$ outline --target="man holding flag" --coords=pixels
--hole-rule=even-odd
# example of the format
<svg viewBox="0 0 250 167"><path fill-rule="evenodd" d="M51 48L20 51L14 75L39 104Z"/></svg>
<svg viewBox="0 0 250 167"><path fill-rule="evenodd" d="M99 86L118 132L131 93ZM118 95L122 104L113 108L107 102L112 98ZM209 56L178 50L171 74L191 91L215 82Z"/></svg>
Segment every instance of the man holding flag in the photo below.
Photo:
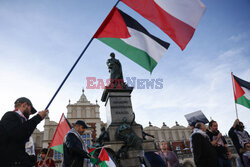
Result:
<svg viewBox="0 0 250 167"><path fill-rule="evenodd" d="M90 155L89 155L87 146L85 142L83 140L82 136L81 136L88 127L84 121L80 120L76 121L74 128L70 129L70 130L65 137L63 143L63 161L62 166L65 167L91 167L90 159Z"/></svg>
<svg viewBox="0 0 250 167"><path fill-rule="evenodd" d="M33 166L33 162L30 160L29 156L25 151L25 144L29 139L36 127L45 117L48 111L48 110L41 111L35 116L28 120L29 115L33 114L37 112L29 99L25 97L21 97L16 100L14 104L15 109L12 111L6 112L2 118L0 124L0 129L1 127L0 134L1 138L0 143L0 158L1 166L7 167L12 166L20 167Z"/></svg>

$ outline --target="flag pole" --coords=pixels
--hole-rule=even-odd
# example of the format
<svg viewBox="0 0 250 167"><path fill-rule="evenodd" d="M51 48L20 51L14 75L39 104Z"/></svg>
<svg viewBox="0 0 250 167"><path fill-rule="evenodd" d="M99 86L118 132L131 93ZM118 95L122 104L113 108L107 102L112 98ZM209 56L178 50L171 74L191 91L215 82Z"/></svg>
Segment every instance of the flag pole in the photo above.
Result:
<svg viewBox="0 0 250 167"><path fill-rule="evenodd" d="M46 110L48 109L50 105L53 101L56 96L64 84L66 80L67 80L71 73L74 69L75 67L78 63L81 58L93 40L95 38L92 36L90 40L85 47L78 58L77 59L73 65L64 79L58 88L49 102L45 109ZM112 9L117 6L120 1L121 0L118 0L115 5L114 5Z"/></svg>
<svg viewBox="0 0 250 167"><path fill-rule="evenodd" d="M233 72L231 72L232 81L233 89L234 100L236 115L237 120L238 119L238 115L237 106L235 102L236 99L235 98L236 91L235 88L235 84L233 74Z"/></svg>
<svg viewBox="0 0 250 167"><path fill-rule="evenodd" d="M45 157L45 161L46 163L46 158L47 158L50 151L50 149L49 147Z"/></svg>

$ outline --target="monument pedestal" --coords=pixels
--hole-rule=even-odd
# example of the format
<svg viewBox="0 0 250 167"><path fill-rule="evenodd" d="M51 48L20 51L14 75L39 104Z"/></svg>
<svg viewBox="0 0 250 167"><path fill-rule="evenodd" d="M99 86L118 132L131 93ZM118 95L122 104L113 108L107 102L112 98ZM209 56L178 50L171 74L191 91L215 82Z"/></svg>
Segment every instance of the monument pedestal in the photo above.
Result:
<svg viewBox="0 0 250 167"><path fill-rule="evenodd" d="M109 134L109 141L104 143L104 145L109 145L109 148L113 150L116 154L125 148L126 152L126 156L118 159L118 165L121 167L141 167L141 160L145 159L144 156L144 152L151 151L156 151L155 147L154 140L142 140L143 136L142 135L143 127L135 122L135 115L132 108L131 98L131 94L134 88L130 87L119 89L111 89L107 86L103 93L101 101L105 102L107 117L107 124L108 126L107 131ZM135 139L139 144L132 143ZM131 140L132 146L128 146L128 144Z"/></svg>

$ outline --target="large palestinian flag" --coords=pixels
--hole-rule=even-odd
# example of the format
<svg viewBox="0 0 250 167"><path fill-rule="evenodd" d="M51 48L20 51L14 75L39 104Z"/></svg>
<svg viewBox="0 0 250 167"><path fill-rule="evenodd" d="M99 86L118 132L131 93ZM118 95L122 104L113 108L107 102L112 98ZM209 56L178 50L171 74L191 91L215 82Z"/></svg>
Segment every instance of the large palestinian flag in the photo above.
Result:
<svg viewBox="0 0 250 167"><path fill-rule="evenodd" d="M199 21L203 15L206 8L204 4L199 0L120 0L124 3L133 9L141 15L156 25L164 32L173 40L177 43L183 51L191 39L195 31Z"/></svg>
<svg viewBox="0 0 250 167"><path fill-rule="evenodd" d="M134 19L125 13L115 7L114 7L109 14L95 34L93 38L98 38L98 39L114 49L121 53L147 70L152 72L155 67L168 48L170 44L156 37L151 34L139 23Z"/></svg>
<svg viewBox="0 0 250 167"><path fill-rule="evenodd" d="M63 153L63 142L64 138L69 130L71 129L71 126L67 119L65 117L63 113L57 127L52 140L49 147L52 149L61 153Z"/></svg>
<svg viewBox="0 0 250 167"><path fill-rule="evenodd" d="M232 74L233 85L234 93L235 102L238 104L240 104L250 109L250 82L245 81L239 78Z"/></svg>

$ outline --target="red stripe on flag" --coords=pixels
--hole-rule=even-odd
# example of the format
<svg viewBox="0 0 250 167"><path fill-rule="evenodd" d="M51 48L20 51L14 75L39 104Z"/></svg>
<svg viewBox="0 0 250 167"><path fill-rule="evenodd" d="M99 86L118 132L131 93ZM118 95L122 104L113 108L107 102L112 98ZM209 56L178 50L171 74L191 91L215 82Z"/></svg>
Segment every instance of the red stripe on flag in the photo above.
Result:
<svg viewBox="0 0 250 167"><path fill-rule="evenodd" d="M235 79L232 73L233 86L234 92L234 96L236 102L240 96L241 97L246 93L244 91Z"/></svg>
<svg viewBox="0 0 250 167"><path fill-rule="evenodd" d="M124 3L136 11L140 14L145 18L157 25L162 31L169 35L170 38L174 41L175 41L178 46L183 50L184 50L186 46L191 39L195 31L195 29L182 21L171 15L164 10L157 4L156 4L154 0L122 0Z"/></svg>
<svg viewBox="0 0 250 167"><path fill-rule="evenodd" d="M109 14L103 22L102 24L97 31L93 37L96 38L129 38L130 36L126 25L123 18L115 6L110 12Z"/></svg>
<svg viewBox="0 0 250 167"><path fill-rule="evenodd" d="M90 153L93 152L96 148L92 148L88 149L89 154Z"/></svg>
<svg viewBox="0 0 250 167"><path fill-rule="evenodd" d="M104 149L106 148L102 148L102 149L99 155L99 159L102 161L109 161L109 156L106 150Z"/></svg>
<svg viewBox="0 0 250 167"><path fill-rule="evenodd" d="M66 118L65 117L63 113L62 115L59 122L55 132L52 140L49 147L52 147L63 144L64 137L65 137L67 133L70 129L70 127L68 123Z"/></svg>

